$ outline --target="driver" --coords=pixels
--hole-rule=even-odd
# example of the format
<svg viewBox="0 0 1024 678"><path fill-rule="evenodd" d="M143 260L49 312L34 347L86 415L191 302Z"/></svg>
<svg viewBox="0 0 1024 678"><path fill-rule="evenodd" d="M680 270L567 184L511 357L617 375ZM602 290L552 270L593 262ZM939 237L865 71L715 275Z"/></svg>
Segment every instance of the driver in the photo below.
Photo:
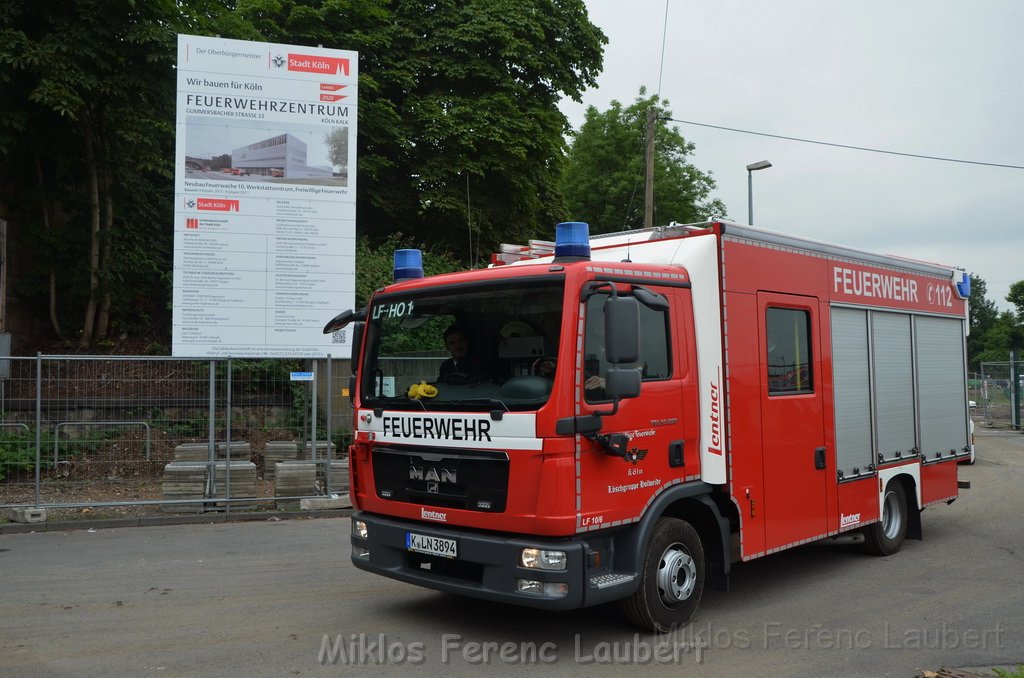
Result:
<svg viewBox="0 0 1024 678"><path fill-rule="evenodd" d="M453 375L463 375L467 378L474 377L479 377L485 373L483 361L472 353L470 341L466 332L461 326L453 324L444 331L443 336L445 347L451 356L440 364L438 380L443 382Z"/></svg>

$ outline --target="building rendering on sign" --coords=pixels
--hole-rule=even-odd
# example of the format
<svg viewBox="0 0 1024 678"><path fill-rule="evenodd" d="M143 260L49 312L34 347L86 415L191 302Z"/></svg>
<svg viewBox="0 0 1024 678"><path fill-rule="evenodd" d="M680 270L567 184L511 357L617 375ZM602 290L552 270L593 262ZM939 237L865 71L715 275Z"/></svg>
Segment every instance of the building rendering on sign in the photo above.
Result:
<svg viewBox="0 0 1024 678"><path fill-rule="evenodd" d="M331 176L331 169L327 167L312 167L307 165L307 144L290 134L286 133L234 149L232 153L232 167L254 175L296 178L305 177L320 177Z"/></svg>

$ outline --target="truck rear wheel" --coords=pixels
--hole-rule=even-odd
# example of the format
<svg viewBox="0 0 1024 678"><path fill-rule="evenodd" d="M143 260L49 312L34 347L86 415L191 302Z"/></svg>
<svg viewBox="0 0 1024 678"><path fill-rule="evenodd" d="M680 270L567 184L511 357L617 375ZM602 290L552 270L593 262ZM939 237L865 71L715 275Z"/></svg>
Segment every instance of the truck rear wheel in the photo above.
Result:
<svg viewBox="0 0 1024 678"><path fill-rule="evenodd" d="M705 558L700 537L690 523L676 518L662 518L658 522L648 543L641 572L640 588L622 602L622 608L628 619L637 626L658 632L668 632L687 623L699 604L705 581Z"/></svg>
<svg viewBox="0 0 1024 678"><path fill-rule="evenodd" d="M893 480L887 485L883 499L881 520L865 528L865 538L864 547L870 553L876 555L890 555L896 553L900 548L906 536L908 524L908 501L904 487L901 482Z"/></svg>

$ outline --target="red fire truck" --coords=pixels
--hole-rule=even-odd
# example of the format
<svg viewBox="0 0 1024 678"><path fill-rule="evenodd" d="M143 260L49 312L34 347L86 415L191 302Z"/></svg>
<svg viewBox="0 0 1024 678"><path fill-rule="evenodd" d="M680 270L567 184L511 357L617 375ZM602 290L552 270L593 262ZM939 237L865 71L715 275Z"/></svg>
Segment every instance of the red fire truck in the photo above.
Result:
<svg viewBox="0 0 1024 678"><path fill-rule="evenodd" d="M472 597L549 609L570 609L620 600L627 617L642 628L665 631L686 623L698 605L705 583L726 589L731 564L850 532L875 554L894 554L906 538L921 539L921 510L958 497L957 463L973 454L965 378L965 332L969 279L960 269L843 247L726 222L679 225L588 238L586 223L559 224L557 242L503 248L491 268L423 278L417 250L396 252L396 283L377 291L366 308L342 313L324 328L333 333L352 323L354 439L351 449L352 561L358 568L403 581ZM442 369L444 336L461 331L466 354Z"/></svg>

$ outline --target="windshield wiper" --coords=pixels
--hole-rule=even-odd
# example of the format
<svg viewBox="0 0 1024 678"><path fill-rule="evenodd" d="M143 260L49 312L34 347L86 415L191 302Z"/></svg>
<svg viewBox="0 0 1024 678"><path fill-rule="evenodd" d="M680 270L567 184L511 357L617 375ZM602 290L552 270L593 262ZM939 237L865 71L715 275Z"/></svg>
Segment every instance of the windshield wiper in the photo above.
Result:
<svg viewBox="0 0 1024 678"><path fill-rule="evenodd" d="M376 408L401 406L413 403L420 405L421 409L426 412L431 411L428 405L436 406L432 409L443 409L448 406L457 405L465 406L482 405L490 406L492 418L500 420L505 412L512 412L511 408L503 401L499 399L482 397L476 398L457 399L427 400L408 398L404 396L376 399L372 405Z"/></svg>
<svg viewBox="0 0 1024 678"><path fill-rule="evenodd" d="M410 398L407 396L380 396L366 403L375 408L389 407L393 407L397 405L403 405L407 403L418 403L423 411L429 411L425 403L419 399Z"/></svg>
<svg viewBox="0 0 1024 678"><path fill-rule="evenodd" d="M471 405L483 404L500 406L506 412L511 412L509 406L500 399L484 397L479 397L475 398L455 399L442 401L446 404Z"/></svg>
<svg viewBox="0 0 1024 678"><path fill-rule="evenodd" d="M503 401L495 398L480 397L476 398L457 399L442 401L446 405L483 405L498 406L502 409L491 409L490 413L493 420L501 420L505 412L512 412L511 408Z"/></svg>

